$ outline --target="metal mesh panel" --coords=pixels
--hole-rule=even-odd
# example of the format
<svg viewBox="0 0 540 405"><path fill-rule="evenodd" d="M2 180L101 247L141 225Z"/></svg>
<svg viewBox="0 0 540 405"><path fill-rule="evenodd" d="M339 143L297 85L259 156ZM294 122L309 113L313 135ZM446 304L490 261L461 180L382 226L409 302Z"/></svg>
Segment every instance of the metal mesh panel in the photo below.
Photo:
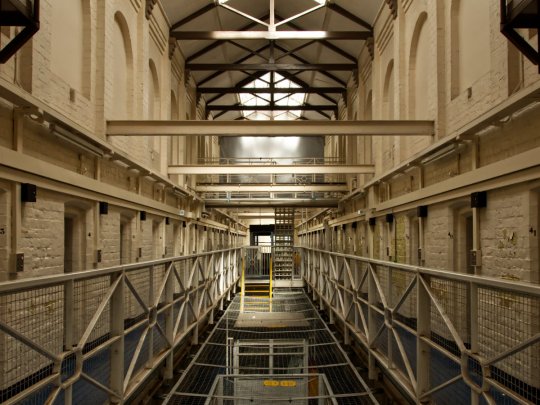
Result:
<svg viewBox="0 0 540 405"><path fill-rule="evenodd" d="M2 296L0 303L2 322L55 355L63 351L63 318L64 296L63 286L59 285L54 287L41 288ZM6 399L42 380L53 373L51 360L38 353L19 340L5 333L0 333L0 349L2 353L2 373L0 373L0 401Z"/></svg>
<svg viewBox="0 0 540 405"><path fill-rule="evenodd" d="M540 298L535 298L522 294L499 291L494 289L480 288L478 292L479 306L479 348L481 353L485 358L489 359L523 344L527 341L540 333L540 325L539 312ZM491 376L495 381L533 403L540 403L540 341L521 348L515 353L492 364L490 368Z"/></svg>
<svg viewBox="0 0 540 405"><path fill-rule="evenodd" d="M237 327L236 323L241 310L240 297L235 298L186 371L168 396L166 403L171 404L200 403L196 394L203 395L210 393L217 376L230 373L233 364L227 362L227 353L232 353L226 342L262 342L244 350L244 356L239 357L240 370L248 375L266 373L276 375L288 375L303 369L300 359L302 350L300 343L293 342L306 342L308 363L308 370L315 370L326 375L333 391L345 397L337 399L339 403L376 403L375 399L367 394L368 389L358 375L332 335L307 297L302 292L282 293L276 290L271 306L273 312L291 312L302 313L308 326L286 327ZM267 342L285 342L272 349L273 354L269 359ZM252 297L244 297L249 301Z"/></svg>

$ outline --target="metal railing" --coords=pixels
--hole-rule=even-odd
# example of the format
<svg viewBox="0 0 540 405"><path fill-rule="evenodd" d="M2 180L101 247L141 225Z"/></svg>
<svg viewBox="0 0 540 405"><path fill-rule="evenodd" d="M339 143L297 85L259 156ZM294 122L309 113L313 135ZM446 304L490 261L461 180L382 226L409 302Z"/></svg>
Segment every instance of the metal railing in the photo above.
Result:
<svg viewBox="0 0 540 405"><path fill-rule="evenodd" d="M343 174L247 174L203 174L197 175L197 183L200 185L225 184L240 184L263 185L273 184L274 185L302 185L311 184L322 185L327 184L329 185L346 183L347 176Z"/></svg>
<svg viewBox="0 0 540 405"><path fill-rule="evenodd" d="M225 165L241 165L282 164L307 165L345 165L346 163L344 159L339 157L260 157L259 158L249 157L244 158L240 157L231 158L209 157L197 159L199 164L220 166Z"/></svg>
<svg viewBox="0 0 540 405"><path fill-rule="evenodd" d="M540 402L540 286L529 284L387 262L308 248L301 248L301 270L304 279L316 300L330 311L330 322L337 320L343 325L346 344L354 335L368 355L371 378L376 376L376 363L416 403L459 404L518 404Z"/></svg>
<svg viewBox="0 0 540 405"><path fill-rule="evenodd" d="M245 247L245 274L246 278L269 278L272 255L272 247L270 243L266 245L262 245Z"/></svg>
<svg viewBox="0 0 540 405"><path fill-rule="evenodd" d="M329 384L327 378L324 374L263 374L245 373L243 374L233 374L219 375L215 380L211 391L206 400L205 405L248 405L253 403L268 405L276 403L289 404L304 404L316 403L320 405L337 405L338 401Z"/></svg>
<svg viewBox="0 0 540 405"><path fill-rule="evenodd" d="M224 298L228 300L240 277L241 247L224 250L76 273L55 275L17 281L0 283L0 402L8 404L87 403L90 397L92 403L122 403L133 397L152 375L162 372L165 379L173 378L173 357L176 349L189 338L197 343L199 324L213 321L214 310L222 306Z"/></svg>

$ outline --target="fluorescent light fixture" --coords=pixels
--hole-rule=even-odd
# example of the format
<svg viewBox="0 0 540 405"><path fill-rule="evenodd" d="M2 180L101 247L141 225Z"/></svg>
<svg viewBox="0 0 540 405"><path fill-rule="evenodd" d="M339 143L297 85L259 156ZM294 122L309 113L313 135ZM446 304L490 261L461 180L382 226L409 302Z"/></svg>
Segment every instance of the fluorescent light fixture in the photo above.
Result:
<svg viewBox="0 0 540 405"><path fill-rule="evenodd" d="M451 144L435 152L429 156L420 161L422 165L434 162L435 161L443 158L446 157L456 151L456 149L457 149L455 144Z"/></svg>
<svg viewBox="0 0 540 405"><path fill-rule="evenodd" d="M55 135L62 140L97 157L103 157L104 153L102 149L96 146L67 130L55 124L50 124L49 126L51 134Z"/></svg>

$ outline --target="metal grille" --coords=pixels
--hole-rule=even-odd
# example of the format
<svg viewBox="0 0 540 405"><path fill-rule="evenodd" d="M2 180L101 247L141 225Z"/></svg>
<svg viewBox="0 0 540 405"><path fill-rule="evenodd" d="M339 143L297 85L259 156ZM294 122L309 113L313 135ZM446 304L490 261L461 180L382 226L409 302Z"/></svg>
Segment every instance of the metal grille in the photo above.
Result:
<svg viewBox="0 0 540 405"><path fill-rule="evenodd" d="M344 333L355 336L370 358L370 374L375 375L375 363L387 373L413 401L441 404L500 404L540 404L540 287L535 285L419 267L306 248L301 248L303 277L317 300L331 312L331 317L339 319L344 326Z"/></svg>
<svg viewBox="0 0 540 405"><path fill-rule="evenodd" d="M241 312L241 301L239 296L235 298L191 363L167 397L165 404L202 404L219 402L206 402L208 395L213 400L224 400L216 392L216 386L224 381L222 376L258 376L250 392L242 391L242 398L224 398L237 401L256 398L256 403L263 403L260 375L269 375L268 379L274 381L279 375L283 379L294 380L291 375L298 376L298 371L305 367L298 358L304 356L303 350L307 350L307 372L300 378L309 379L312 373L323 374L328 382L328 389L333 395L322 395L323 391L297 399L298 403L334 403L323 401L334 399L341 404L372 404L377 402L365 382L361 378L333 335L322 320L309 299L302 291L285 291L275 290L271 306L273 312L303 313L305 326L269 327L257 327L241 328L236 325ZM235 345L229 342L236 342L236 347L246 347L250 345L251 349L244 351L244 355L238 367L234 367L233 353ZM273 349L274 357L269 356L268 341L279 342L277 350ZM317 398L322 402L309 402Z"/></svg>
<svg viewBox="0 0 540 405"><path fill-rule="evenodd" d="M0 402L8 404L24 404L63 403L90 404L114 402L127 402L151 374L162 371L167 378L172 378L173 353L189 333L196 331L200 322L206 322L216 307L229 297L239 280L241 249L235 248L189 256L171 258L90 271L49 276L40 278L0 283Z"/></svg>
<svg viewBox="0 0 540 405"><path fill-rule="evenodd" d="M273 272L275 280L292 280L294 263L293 259L294 229L294 208L275 208L275 238L273 266Z"/></svg>

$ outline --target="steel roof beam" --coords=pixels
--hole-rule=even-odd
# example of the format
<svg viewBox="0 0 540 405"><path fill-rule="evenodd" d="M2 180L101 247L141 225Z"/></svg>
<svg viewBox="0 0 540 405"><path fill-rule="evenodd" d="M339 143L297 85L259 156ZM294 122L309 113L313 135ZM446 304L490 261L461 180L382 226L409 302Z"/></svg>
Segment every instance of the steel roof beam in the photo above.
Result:
<svg viewBox="0 0 540 405"><path fill-rule="evenodd" d="M354 63L358 63L358 59L352 55L337 46L330 42L326 40L319 40L318 42L323 46L333 51L338 54ZM301 27L296 24L292 22L288 22L287 25L295 30L300 31L304 31Z"/></svg>
<svg viewBox="0 0 540 405"><path fill-rule="evenodd" d="M371 32L361 31L266 31L175 31L170 33L171 36L179 40L316 40L320 41L325 40L365 40L373 36Z"/></svg>
<svg viewBox="0 0 540 405"><path fill-rule="evenodd" d="M214 3L211 3L193 13L181 20L173 24L171 28L171 31L176 29L186 24L216 8L218 6Z"/></svg>
<svg viewBox="0 0 540 405"><path fill-rule="evenodd" d="M292 110L299 111L323 111L336 110L338 106L334 105L309 105L306 104L302 105L295 106L279 105L257 106L235 105L207 105L206 107L208 111L288 111Z"/></svg>
<svg viewBox="0 0 540 405"><path fill-rule="evenodd" d="M300 94L304 93L311 94L337 94L346 92L346 88L342 87L314 87L282 88L278 87L272 88L263 88L239 87L233 86L235 87L201 87L197 88L197 92L204 94L264 94L268 93L281 94Z"/></svg>
<svg viewBox="0 0 540 405"><path fill-rule="evenodd" d="M363 27L368 30L372 33L373 29L371 25L367 22L354 14L335 3L329 2L326 5L329 9L341 15L347 19Z"/></svg>
<svg viewBox="0 0 540 405"><path fill-rule="evenodd" d="M217 40L219 41L215 41L204 48L187 57L186 62L187 63L189 63L198 58L204 55L223 44L228 42L229 41L221 40ZM253 22L251 23L246 25L240 28L240 30L248 30L252 28L257 25L257 24ZM268 18L268 14L262 17L260 19L264 19Z"/></svg>
<svg viewBox="0 0 540 405"><path fill-rule="evenodd" d="M357 64L336 64L330 63L324 64L311 64L307 63L291 64L274 64L270 63L252 64L241 64L208 63L204 64L187 64L186 69L193 71L259 71L261 70L277 72L282 71L318 71L322 72L331 71L351 71L357 68ZM293 56L294 58L298 58L297 56Z"/></svg>
<svg viewBox="0 0 540 405"><path fill-rule="evenodd" d="M344 86L348 85L342 80L336 76L329 72L324 70L318 70L318 72L336 82ZM293 55L291 56L302 64L310 64L308 63L310 62L303 58L298 55ZM349 64L350 68L346 70L352 72L352 70L357 69L357 64ZM276 49L278 49L282 51L287 51L287 48L285 48L279 45L276 45Z"/></svg>

